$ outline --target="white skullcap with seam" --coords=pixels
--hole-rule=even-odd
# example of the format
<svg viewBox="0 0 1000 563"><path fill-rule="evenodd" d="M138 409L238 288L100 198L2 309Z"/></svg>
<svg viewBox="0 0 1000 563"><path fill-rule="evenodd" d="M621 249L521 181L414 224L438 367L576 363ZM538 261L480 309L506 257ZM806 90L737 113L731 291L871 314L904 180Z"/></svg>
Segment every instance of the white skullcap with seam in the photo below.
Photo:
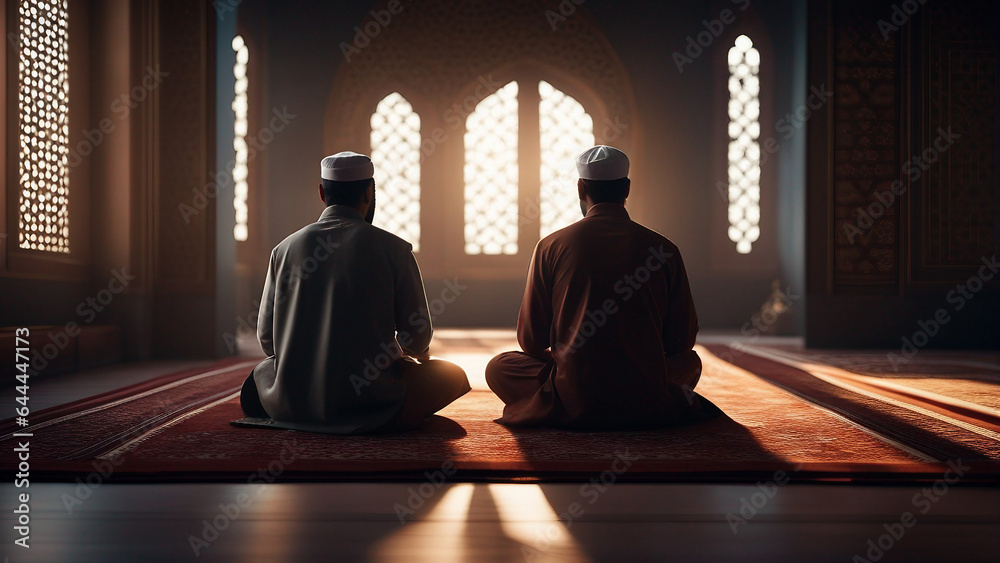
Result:
<svg viewBox="0 0 1000 563"><path fill-rule="evenodd" d="M578 157L576 163L580 179L601 181L616 180L628 177L630 165L627 155L622 151L614 147L599 145L585 151Z"/></svg>
<svg viewBox="0 0 1000 563"><path fill-rule="evenodd" d="M344 182L359 181L374 178L374 165L368 156L349 151L345 151L324 158L321 162L321 178L325 180Z"/></svg>

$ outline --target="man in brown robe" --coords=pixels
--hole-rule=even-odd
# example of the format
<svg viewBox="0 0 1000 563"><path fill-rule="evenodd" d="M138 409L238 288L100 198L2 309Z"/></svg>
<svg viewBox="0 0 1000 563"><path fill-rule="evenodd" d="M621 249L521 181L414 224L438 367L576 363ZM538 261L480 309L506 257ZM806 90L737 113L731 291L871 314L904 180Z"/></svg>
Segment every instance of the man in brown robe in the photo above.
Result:
<svg viewBox="0 0 1000 563"><path fill-rule="evenodd" d="M678 248L663 236L632 221L624 205L630 189L628 157L613 147L597 146L578 157L579 195L585 218L541 240L534 251L518 320L517 337L523 352L506 352L495 357L486 368L487 384L506 403L500 423L514 426L551 426L582 429L631 429L656 427L703 418L719 412L714 405L693 392L701 373L701 360L693 349L699 326L685 269Z"/></svg>

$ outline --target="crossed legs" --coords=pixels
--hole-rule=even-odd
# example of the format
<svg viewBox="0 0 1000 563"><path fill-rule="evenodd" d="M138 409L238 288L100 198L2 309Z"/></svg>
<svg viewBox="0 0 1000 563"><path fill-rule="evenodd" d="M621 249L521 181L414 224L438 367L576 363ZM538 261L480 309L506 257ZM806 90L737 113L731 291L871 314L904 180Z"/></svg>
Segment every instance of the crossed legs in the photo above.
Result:
<svg viewBox="0 0 1000 563"><path fill-rule="evenodd" d="M407 392L403 403L396 415L382 430L386 431L411 429L419 427L424 420L471 390L465 371L459 366L446 360L429 358L421 359L403 357L396 362L395 367L407 383ZM240 402L245 416L257 418L270 418L261 403L252 373L244 383L241 391Z"/></svg>

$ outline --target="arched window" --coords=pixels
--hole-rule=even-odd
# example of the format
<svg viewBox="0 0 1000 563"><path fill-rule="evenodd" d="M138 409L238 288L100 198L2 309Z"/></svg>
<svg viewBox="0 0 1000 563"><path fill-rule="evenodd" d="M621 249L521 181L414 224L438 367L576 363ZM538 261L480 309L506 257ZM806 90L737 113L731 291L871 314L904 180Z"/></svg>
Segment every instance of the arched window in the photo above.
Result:
<svg viewBox="0 0 1000 563"><path fill-rule="evenodd" d="M471 255L516 255L518 251L519 201L518 128L518 82L512 82L482 100L468 117L465 138L465 201L464 220L465 253Z"/></svg>
<svg viewBox="0 0 1000 563"><path fill-rule="evenodd" d="M420 250L420 182L421 170L420 166L421 128L420 119L408 101L400 93L392 93L381 100L371 118L371 145L377 188L385 196L377 198L379 209L375 218L375 225L397 235L411 243L415 252Z"/></svg>
<svg viewBox="0 0 1000 563"><path fill-rule="evenodd" d="M537 233L543 237L580 219L575 156L595 144L594 120L579 101L547 82L534 79L537 89L519 90L519 81L512 81L479 99L465 119L462 214L441 214L428 229L429 236L451 229L451 225L460 228L463 236L457 250L466 256L487 257L518 257ZM421 231L421 119L398 91L379 101L370 121L371 151L381 196L374 224L409 240L418 251ZM538 171L539 192L521 190L521 177L526 170ZM536 135L542 150L529 154L520 153L533 142L530 137ZM537 120L530 116L537 109Z"/></svg>
<svg viewBox="0 0 1000 563"><path fill-rule="evenodd" d="M543 237L574 222L580 218L576 181L578 177L574 159L583 151L595 144L593 120L578 101L562 92L547 82L541 81L539 85L539 121L541 148L540 219L540 233Z"/></svg>
<svg viewBox="0 0 1000 563"><path fill-rule="evenodd" d="M368 120L379 101L394 88L405 95L420 113L421 127L420 266L427 279L487 279L509 289L522 283L524 272L538 238L559 226L580 218L574 172L563 182L554 181L572 166L573 157L594 144L611 144L636 153L641 134L629 75L594 18L573 18L573 29L553 33L548 26L538 26L537 10L514 8L503 2L479 2L472 11L462 2L427 0L427 9L412 11L394 32L378 39L381 47L338 67L331 81L324 122L324 150L329 154L352 147L370 147ZM543 129L559 126L562 134L584 130L578 122L565 128L561 116L573 104L558 100L557 90L577 100L592 118L594 142L584 138L574 150L555 147L542 141ZM505 45L505 55L498 60L494 45ZM439 64L441 52L449 53L449 64ZM559 169L542 171L544 162ZM646 196L637 192L633 205ZM430 34L438 39L431 42L423 41ZM543 81L554 87L549 92ZM543 111L547 125L541 125ZM376 221L387 215L379 212Z"/></svg>
<svg viewBox="0 0 1000 563"><path fill-rule="evenodd" d="M235 115L234 137L235 163L233 171L234 189L234 205L236 217L236 222L234 228L234 237L236 241L247 241L249 232L248 225L249 170L248 165L249 150L246 139L248 132L248 88L247 67L249 60L249 52L242 36L238 35L233 39L232 45L236 55L236 61L234 65L235 89L235 97L232 105Z"/></svg>
<svg viewBox="0 0 1000 563"><path fill-rule="evenodd" d="M19 111L20 133L19 172L20 181L19 214L19 248L64 253L70 253L69 222L69 169L72 164L69 159L68 120L69 91L68 74L68 0L22 0L19 11Z"/></svg>
<svg viewBox="0 0 1000 563"><path fill-rule="evenodd" d="M760 134L760 82L758 77L760 61L760 55L747 35L740 35L728 53L728 63L730 74L728 86L730 97L728 108L729 124L728 131L730 140L728 150L729 208L728 212L729 224L728 235L740 254L750 254L753 242L759 239L761 158L760 146L757 140Z"/></svg>

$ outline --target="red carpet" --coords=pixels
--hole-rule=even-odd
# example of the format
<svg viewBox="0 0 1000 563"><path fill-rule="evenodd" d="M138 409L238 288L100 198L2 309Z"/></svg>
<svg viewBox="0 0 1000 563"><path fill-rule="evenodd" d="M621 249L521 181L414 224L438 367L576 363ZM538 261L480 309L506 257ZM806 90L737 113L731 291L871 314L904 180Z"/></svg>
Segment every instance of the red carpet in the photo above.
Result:
<svg viewBox="0 0 1000 563"><path fill-rule="evenodd" d="M514 431L493 422L503 406L491 392L474 391L447 408L419 431L385 436L333 436L283 430L233 428L229 422L242 417L236 392L254 362L224 362L210 368L177 374L33 415L32 422L32 478L64 480L94 471L99 458L115 462L110 481L245 480L255 474L282 480L420 479L425 471L455 468L457 480L586 480L607 469L618 456L633 461L620 479L639 481L753 481L772 478L776 470L787 470L795 480L935 480L943 474L947 462L959 459L970 467L967 482L997 482L999 465L996 441L980 433L840 388L800 370L753 354L740 354L729 364L700 348L706 368L697 389L721 408L728 416L684 427L642 432L587 433L540 429ZM8 448L18 428L10 420L0 425L0 440ZM13 473L13 459L6 455L1 469ZM724 353L724 348L711 347L711 352Z"/></svg>

